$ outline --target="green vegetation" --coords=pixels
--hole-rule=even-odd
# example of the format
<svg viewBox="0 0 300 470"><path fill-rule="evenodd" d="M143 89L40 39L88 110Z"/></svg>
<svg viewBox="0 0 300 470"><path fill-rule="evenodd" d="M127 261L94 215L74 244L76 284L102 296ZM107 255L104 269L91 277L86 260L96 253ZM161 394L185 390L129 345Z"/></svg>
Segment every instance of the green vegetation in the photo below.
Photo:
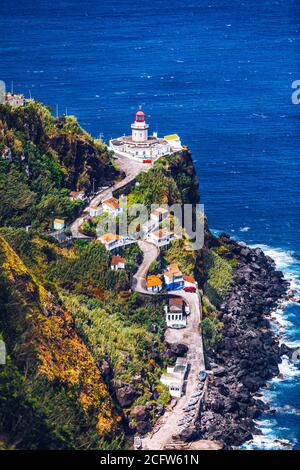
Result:
<svg viewBox="0 0 300 470"><path fill-rule="evenodd" d="M7 225L19 227L29 225L45 228L50 227L54 217L60 216L69 219L75 216L82 203L78 201L71 201L68 196L69 190L81 190L90 191L94 180L96 186L116 178L118 174L109 156L105 146L100 142L95 140L80 127L75 118L70 116L57 118L51 117L50 109L35 101L27 103L24 107L12 107L8 104L0 105L0 225Z"/></svg>
<svg viewBox="0 0 300 470"><path fill-rule="evenodd" d="M201 323L201 327L203 336L204 345L205 349L212 348L215 344L216 342L220 340L222 336L221 332L223 325L217 318L215 315L210 315L210 316L203 319Z"/></svg>
<svg viewBox="0 0 300 470"><path fill-rule="evenodd" d="M204 257L204 267L206 282L204 286L204 290L205 294L209 297L210 301L218 308L224 296L228 290L230 286L232 279L232 268L231 263L227 260L223 258L212 250L208 251L205 251L203 255Z"/></svg>

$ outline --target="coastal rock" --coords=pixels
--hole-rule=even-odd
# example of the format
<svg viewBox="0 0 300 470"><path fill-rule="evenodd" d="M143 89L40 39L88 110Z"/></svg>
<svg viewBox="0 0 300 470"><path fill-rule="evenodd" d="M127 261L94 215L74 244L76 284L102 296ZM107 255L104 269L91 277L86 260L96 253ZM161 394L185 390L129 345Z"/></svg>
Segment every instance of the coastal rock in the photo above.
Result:
<svg viewBox="0 0 300 470"><path fill-rule="evenodd" d="M118 401L122 408L126 408L133 404L133 403L136 399L138 396L136 392L130 385L127 385L120 388L117 388L116 392L116 396Z"/></svg>
<svg viewBox="0 0 300 470"><path fill-rule="evenodd" d="M285 344L279 346L279 342L275 335L270 329L270 322L268 316L286 296L288 286L281 272L276 271L274 261L263 254L261 249L251 249L244 242L237 243L229 239L226 234L222 234L220 239L238 258L239 262L235 269L231 288L224 297L217 316L223 322L222 338L214 345L214 349L206 351L208 364L211 364L212 377L210 381L200 418L201 439L222 440L226 446L238 446L252 438L253 432L257 433L254 420L258 418L261 412L268 410L269 406L257 397L259 388L266 386L267 381L279 374L278 364L282 355L290 355L291 351Z"/></svg>
<svg viewBox="0 0 300 470"><path fill-rule="evenodd" d="M188 348L185 344L179 343L166 343L167 351L167 353L170 358L174 358L181 357L185 356L188 350Z"/></svg>

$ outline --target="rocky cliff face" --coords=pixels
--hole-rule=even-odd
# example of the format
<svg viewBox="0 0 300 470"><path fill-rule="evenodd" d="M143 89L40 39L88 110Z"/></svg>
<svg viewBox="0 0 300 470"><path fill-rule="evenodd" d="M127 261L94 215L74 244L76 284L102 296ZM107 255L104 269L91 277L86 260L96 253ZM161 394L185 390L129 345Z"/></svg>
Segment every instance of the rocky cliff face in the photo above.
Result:
<svg viewBox="0 0 300 470"><path fill-rule="evenodd" d="M276 271L273 260L265 256L259 248L254 250L249 248L243 243L235 243L228 236L224 235L219 239L233 253L237 256L238 263L234 270L232 286L223 300L218 313L219 320L223 323L222 334L222 339L216 343L214 347L206 351L207 368L212 370L213 378L209 382L208 391L201 416L199 429L204 439L211 439L222 440L229 446L237 446L250 439L255 431L254 419L258 417L262 411L268 408L266 404L255 397L260 387L264 386L269 379L279 374L278 364L281 360L281 353L286 352L286 348L280 348L278 339L270 329L270 314L286 296L287 284L281 272Z"/></svg>
<svg viewBox="0 0 300 470"><path fill-rule="evenodd" d="M22 161L26 162L28 151L28 142L37 147L40 153L46 153L60 166L66 187L72 190L83 190L90 191L93 186L96 188L102 184L112 181L118 176L118 172L114 167L105 146L99 141L94 140L90 135L81 128L74 117L70 116L52 117L49 109L38 102L32 102L22 107L13 108L8 105L0 105L0 144L11 151L13 161L18 161L18 157L22 155Z"/></svg>

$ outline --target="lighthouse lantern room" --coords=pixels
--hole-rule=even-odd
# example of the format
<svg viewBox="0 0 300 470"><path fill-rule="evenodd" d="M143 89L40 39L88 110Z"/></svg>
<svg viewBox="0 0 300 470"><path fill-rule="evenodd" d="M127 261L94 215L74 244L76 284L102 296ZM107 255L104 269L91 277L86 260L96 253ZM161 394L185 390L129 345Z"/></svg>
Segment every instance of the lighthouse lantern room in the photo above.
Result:
<svg viewBox="0 0 300 470"><path fill-rule="evenodd" d="M149 126L146 122L146 115L142 110L141 106L140 106L138 111L135 113L134 122L131 126L132 132L132 141L135 142L147 142L148 138L148 130Z"/></svg>

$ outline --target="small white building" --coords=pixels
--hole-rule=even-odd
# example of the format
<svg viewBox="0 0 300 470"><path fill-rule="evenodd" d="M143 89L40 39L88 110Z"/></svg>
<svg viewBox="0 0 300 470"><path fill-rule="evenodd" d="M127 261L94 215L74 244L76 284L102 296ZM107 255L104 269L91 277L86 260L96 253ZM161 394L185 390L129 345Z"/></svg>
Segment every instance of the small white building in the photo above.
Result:
<svg viewBox="0 0 300 470"><path fill-rule="evenodd" d="M92 205L93 206L89 206L89 215L92 217L98 217L102 215L103 214L103 210L102 206Z"/></svg>
<svg viewBox="0 0 300 470"><path fill-rule="evenodd" d="M20 94L8 93L7 92L5 99L6 102L12 106L24 106L25 100L24 101L24 96Z"/></svg>
<svg viewBox="0 0 300 470"><path fill-rule="evenodd" d="M130 244L134 243L137 241L131 239L127 236L118 235L118 234L107 233L103 235L102 235L97 238L97 240L105 246L108 251Z"/></svg>
<svg viewBox="0 0 300 470"><path fill-rule="evenodd" d="M118 248L124 245L123 237L120 235L109 233L107 233L98 238L98 239L105 247L108 251L110 251L116 248Z"/></svg>
<svg viewBox="0 0 300 470"><path fill-rule="evenodd" d="M165 228L157 231L150 232L147 237L148 241L153 243L157 246L160 247L168 245L174 238L174 233L169 231Z"/></svg>
<svg viewBox="0 0 300 470"><path fill-rule="evenodd" d="M182 289L184 285L184 281L182 272L179 268L178 264L174 263L169 265L163 275L164 275L164 281L167 289L170 290L175 290Z"/></svg>
<svg viewBox="0 0 300 470"><path fill-rule="evenodd" d="M184 287L193 287L197 288L198 286L198 284L196 280L191 276L184 275L183 277L184 281Z"/></svg>
<svg viewBox="0 0 300 470"><path fill-rule="evenodd" d="M182 298L170 298L168 304L164 308L166 316L166 323L167 327L174 328L182 328L186 327L187 320L186 319L185 304Z"/></svg>
<svg viewBox="0 0 300 470"><path fill-rule="evenodd" d="M83 191L71 191L69 194L70 199L73 201L79 200L80 201L84 201L85 199L85 192Z"/></svg>
<svg viewBox="0 0 300 470"><path fill-rule="evenodd" d="M102 202L102 207L104 212L107 212L111 215L115 217L122 213L122 207L120 207L120 205L119 200L113 197Z"/></svg>
<svg viewBox="0 0 300 470"><path fill-rule="evenodd" d="M182 151L183 149L180 138L177 134L173 134L165 136L164 135L164 140L166 140L169 144L173 152Z"/></svg>
<svg viewBox="0 0 300 470"><path fill-rule="evenodd" d="M126 266L126 261L124 258L117 255L112 257L111 265L111 269L115 271L120 270L124 270Z"/></svg>
<svg viewBox="0 0 300 470"><path fill-rule="evenodd" d="M63 219L56 218L53 222L53 226L54 230L59 231L64 230L65 226L65 220Z"/></svg>
<svg viewBox="0 0 300 470"><path fill-rule="evenodd" d="M153 211L150 215L150 220L158 224L160 224L162 221L167 219L169 215L169 210L166 208L162 207L158 207L157 209Z"/></svg>
<svg viewBox="0 0 300 470"><path fill-rule="evenodd" d="M161 207L159 207L154 211L150 213L150 219L144 223L142 227L143 231L144 234L148 234L150 232L159 228L160 223L167 219L169 215L169 213L168 209Z"/></svg>
<svg viewBox="0 0 300 470"><path fill-rule="evenodd" d="M187 366L188 366L186 358L178 357L176 363L174 367L167 367L167 373L161 376L161 382L165 385L169 387L170 395L174 397L180 398L182 396L185 377L187 372Z"/></svg>
<svg viewBox="0 0 300 470"><path fill-rule="evenodd" d="M131 157L141 161L148 161L144 163L150 162L161 156L173 153L172 146L166 139L158 138L157 133L149 136L148 133L149 126L146 121L146 115L141 108L135 113L133 125L131 123L131 135L125 136L127 135L110 140L108 149L121 155L131 156Z"/></svg>

